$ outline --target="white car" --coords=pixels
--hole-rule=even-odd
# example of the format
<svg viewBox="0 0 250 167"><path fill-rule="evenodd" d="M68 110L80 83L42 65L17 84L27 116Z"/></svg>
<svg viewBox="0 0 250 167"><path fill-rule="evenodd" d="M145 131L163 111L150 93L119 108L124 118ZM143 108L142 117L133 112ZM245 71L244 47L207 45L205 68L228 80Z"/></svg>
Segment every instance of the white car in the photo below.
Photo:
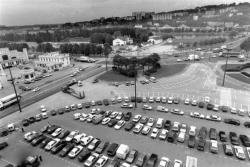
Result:
<svg viewBox="0 0 250 167"><path fill-rule="evenodd" d="M116 99L115 98L111 98L111 103L114 104L116 103Z"/></svg>
<svg viewBox="0 0 250 167"><path fill-rule="evenodd" d="M136 124L133 130L134 133L138 133L142 130L143 126L143 124L139 123L137 124Z"/></svg>
<svg viewBox="0 0 250 167"><path fill-rule="evenodd" d="M156 138L159 132L159 129L157 128L153 128L153 129L150 136L152 137L150 138Z"/></svg>
<svg viewBox="0 0 250 167"><path fill-rule="evenodd" d="M183 164L181 160L179 160L175 159L174 162L174 166L172 167L183 167Z"/></svg>
<svg viewBox="0 0 250 167"><path fill-rule="evenodd" d="M245 158L246 160L246 156L245 153L243 149L243 147L239 146L234 146L235 153L237 158L240 159L244 160Z"/></svg>
<svg viewBox="0 0 250 167"><path fill-rule="evenodd" d="M81 103L79 103L78 105L77 103L77 108L79 109L83 109L81 108L83 107Z"/></svg>
<svg viewBox="0 0 250 167"><path fill-rule="evenodd" d="M65 138L65 141L69 142L72 141L72 140L74 137L75 136L80 133L79 132L78 130L74 130L76 131L71 131L69 135Z"/></svg>
<svg viewBox="0 0 250 167"><path fill-rule="evenodd" d="M179 115L184 115L184 111L177 109L173 109L172 108L171 113Z"/></svg>
<svg viewBox="0 0 250 167"><path fill-rule="evenodd" d="M184 143L185 139L185 132L180 131L179 136L178 134L177 141L183 143Z"/></svg>
<svg viewBox="0 0 250 167"><path fill-rule="evenodd" d="M249 159L250 157L250 147L246 147L246 149Z"/></svg>
<svg viewBox="0 0 250 167"><path fill-rule="evenodd" d="M93 106L97 105L96 104L96 103L93 99L91 102L92 107Z"/></svg>
<svg viewBox="0 0 250 167"><path fill-rule="evenodd" d="M129 101L129 99L126 95L124 98L124 102L128 103Z"/></svg>
<svg viewBox="0 0 250 167"><path fill-rule="evenodd" d="M162 112L168 112L169 110L169 109L162 106L157 106L157 109L155 110Z"/></svg>
<svg viewBox="0 0 250 167"><path fill-rule="evenodd" d="M41 88L37 87L31 91L36 92L40 91L40 89Z"/></svg>
<svg viewBox="0 0 250 167"><path fill-rule="evenodd" d="M56 137L65 129L59 128L58 128L51 134L52 137Z"/></svg>
<svg viewBox="0 0 250 167"><path fill-rule="evenodd" d="M48 143L45 147L45 150L49 151L50 150L57 144L60 142L60 139L56 138L54 139Z"/></svg>
<svg viewBox="0 0 250 167"><path fill-rule="evenodd" d="M190 126L189 135L191 136L195 136L196 134L196 127L194 126Z"/></svg>
<svg viewBox="0 0 250 167"><path fill-rule="evenodd" d="M147 121L147 126L148 126L152 127L154 124L155 123L155 119L153 118L149 118L148 123Z"/></svg>
<svg viewBox="0 0 250 167"><path fill-rule="evenodd" d="M122 98L120 96L118 97L117 98L117 102L120 102L118 103L122 102Z"/></svg>
<svg viewBox="0 0 250 167"><path fill-rule="evenodd" d="M93 139L95 137L91 136L87 136L82 138L81 139L80 143L81 141L81 145L85 146L89 144Z"/></svg>
<svg viewBox="0 0 250 167"><path fill-rule="evenodd" d="M24 134L24 138L25 140L29 140L30 139L30 135L31 136L37 133L38 132L32 131L30 132L28 132Z"/></svg>
<svg viewBox="0 0 250 167"><path fill-rule="evenodd" d="M161 140L165 140L167 136L168 130L164 129L162 129L159 135L159 137Z"/></svg>
<svg viewBox="0 0 250 167"><path fill-rule="evenodd" d="M210 97L206 96L204 99L204 100L206 103L210 103Z"/></svg>
<svg viewBox="0 0 250 167"><path fill-rule="evenodd" d="M192 106L197 106L197 100L192 100L191 103Z"/></svg>
<svg viewBox="0 0 250 167"><path fill-rule="evenodd" d="M103 119L101 124L104 125L105 125L112 119L108 117Z"/></svg>
<svg viewBox="0 0 250 167"><path fill-rule="evenodd" d="M147 135L151 129L151 127L149 126L144 126L141 132L142 134Z"/></svg>
<svg viewBox="0 0 250 167"><path fill-rule="evenodd" d="M75 135L73 139L72 138L73 142L78 143L80 142L82 138L86 137L86 134L84 133L79 134Z"/></svg>
<svg viewBox="0 0 250 167"><path fill-rule="evenodd" d="M40 106L40 111L42 112L46 112L47 110L45 106L43 105Z"/></svg>
<svg viewBox="0 0 250 167"><path fill-rule="evenodd" d="M97 161L95 164L95 167L103 167L106 163L108 161L108 157L104 155L102 155Z"/></svg>
<svg viewBox="0 0 250 167"><path fill-rule="evenodd" d="M44 119L48 118L48 116L47 112L42 112L44 113L41 113L42 118Z"/></svg>
<svg viewBox="0 0 250 167"><path fill-rule="evenodd" d="M218 153L218 144L217 140L210 140L210 152L214 153Z"/></svg>
<svg viewBox="0 0 250 167"><path fill-rule="evenodd" d="M134 122L138 122L141 118L143 116L139 115L135 115L132 121Z"/></svg>
<svg viewBox="0 0 250 167"><path fill-rule="evenodd" d="M166 103L167 102L167 98L166 97L162 97L161 100L162 103Z"/></svg>
<svg viewBox="0 0 250 167"><path fill-rule="evenodd" d="M69 158L74 158L83 150L83 146L79 145L75 146L68 154Z"/></svg>
<svg viewBox="0 0 250 167"><path fill-rule="evenodd" d="M111 118L115 118L118 114L119 113L115 111L111 113L109 117Z"/></svg>
<svg viewBox="0 0 250 167"><path fill-rule="evenodd" d="M170 163L170 159L166 157L162 157L159 163L158 167L168 167Z"/></svg>
<svg viewBox="0 0 250 167"><path fill-rule="evenodd" d="M125 162L121 162L120 166L118 167L131 167L131 165L129 163Z"/></svg>
<svg viewBox="0 0 250 167"><path fill-rule="evenodd" d="M147 98L145 97L143 97L142 100L143 103L147 103Z"/></svg>
<svg viewBox="0 0 250 167"><path fill-rule="evenodd" d="M219 109L219 105L215 104L214 103L213 111L218 111Z"/></svg>
<svg viewBox="0 0 250 167"><path fill-rule="evenodd" d="M190 103L190 99L186 98L184 102L184 104L189 105Z"/></svg>
<svg viewBox="0 0 250 167"><path fill-rule="evenodd" d="M118 130L121 129L122 126L124 126L125 122L124 120L119 120L121 121L118 121L116 125L115 124L114 129Z"/></svg>
<svg viewBox="0 0 250 167"><path fill-rule="evenodd" d="M149 103L154 103L154 97L150 96L152 97L149 97Z"/></svg>
<svg viewBox="0 0 250 167"><path fill-rule="evenodd" d="M187 124L182 123L180 127L180 132L182 132L186 133L187 129Z"/></svg>
<svg viewBox="0 0 250 167"><path fill-rule="evenodd" d="M233 107L233 109L232 107L230 112L233 114L237 114L237 109Z"/></svg>
<svg viewBox="0 0 250 167"><path fill-rule="evenodd" d="M88 115L84 113L81 113L80 121L83 122L87 120Z"/></svg>
<svg viewBox="0 0 250 167"><path fill-rule="evenodd" d="M115 118L117 120L121 120L123 116L123 113L121 112L119 112Z"/></svg>
<svg viewBox="0 0 250 167"><path fill-rule="evenodd" d="M243 109L239 109L238 112L239 117L240 116L244 116L246 111Z"/></svg>
<svg viewBox="0 0 250 167"><path fill-rule="evenodd" d="M146 110L152 110L152 106L147 105L143 105L143 109Z"/></svg>
<svg viewBox="0 0 250 167"><path fill-rule="evenodd" d="M76 120L80 119L81 115L81 113L74 113L73 118L74 116L75 121Z"/></svg>
<svg viewBox="0 0 250 167"><path fill-rule="evenodd" d="M174 97L173 99L173 97L169 97L167 102L168 104L172 104L173 102Z"/></svg>
<svg viewBox="0 0 250 167"><path fill-rule="evenodd" d="M191 111L190 116L196 118L204 119L206 117L202 114L197 112L192 112Z"/></svg>
<svg viewBox="0 0 250 167"><path fill-rule="evenodd" d="M121 108L133 108L133 104L129 103L123 103L121 106Z"/></svg>
<svg viewBox="0 0 250 167"><path fill-rule="evenodd" d="M160 97L156 97L155 101L157 102L161 102L161 98Z"/></svg>
<svg viewBox="0 0 250 167"><path fill-rule="evenodd" d="M172 131L174 131L178 132L179 131L179 127L180 123L178 122L174 122L172 127Z"/></svg>
<svg viewBox="0 0 250 167"><path fill-rule="evenodd" d="M91 156L89 156L87 160L84 162L84 166L87 167L89 167L93 165L98 158L99 156L100 155L96 153L92 153Z"/></svg>
<svg viewBox="0 0 250 167"><path fill-rule="evenodd" d="M207 115L206 118L208 120L215 121L219 121L217 122L221 121L221 117L220 117L216 115Z"/></svg>

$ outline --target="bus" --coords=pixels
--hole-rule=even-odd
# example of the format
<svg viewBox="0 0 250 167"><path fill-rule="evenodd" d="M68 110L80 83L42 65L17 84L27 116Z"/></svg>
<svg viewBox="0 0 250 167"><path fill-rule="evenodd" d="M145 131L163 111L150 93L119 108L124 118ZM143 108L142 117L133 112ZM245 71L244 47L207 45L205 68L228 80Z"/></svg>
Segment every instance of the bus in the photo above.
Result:
<svg viewBox="0 0 250 167"><path fill-rule="evenodd" d="M17 102L16 94L13 94L9 95L0 99L0 110L2 110L7 107ZM17 96L20 101L21 97L20 94L19 96L18 94Z"/></svg>

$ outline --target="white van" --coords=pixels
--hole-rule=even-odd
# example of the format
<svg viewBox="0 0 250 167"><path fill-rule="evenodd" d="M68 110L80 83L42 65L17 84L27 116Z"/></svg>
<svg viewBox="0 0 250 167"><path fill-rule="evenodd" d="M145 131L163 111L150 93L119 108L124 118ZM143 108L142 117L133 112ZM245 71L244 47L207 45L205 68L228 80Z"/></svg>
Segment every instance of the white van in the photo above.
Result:
<svg viewBox="0 0 250 167"><path fill-rule="evenodd" d="M15 130L15 124L13 123L9 124L7 126L8 131L10 131L10 132Z"/></svg>
<svg viewBox="0 0 250 167"><path fill-rule="evenodd" d="M129 146L124 144L121 144L117 150L116 152L116 156L121 159L124 160L126 158L128 153L129 153Z"/></svg>
<svg viewBox="0 0 250 167"><path fill-rule="evenodd" d="M156 128L162 128L163 124L163 119L162 118L158 118L156 124Z"/></svg>
<svg viewBox="0 0 250 167"><path fill-rule="evenodd" d="M84 86L83 85L82 81L78 81L77 83L78 87Z"/></svg>

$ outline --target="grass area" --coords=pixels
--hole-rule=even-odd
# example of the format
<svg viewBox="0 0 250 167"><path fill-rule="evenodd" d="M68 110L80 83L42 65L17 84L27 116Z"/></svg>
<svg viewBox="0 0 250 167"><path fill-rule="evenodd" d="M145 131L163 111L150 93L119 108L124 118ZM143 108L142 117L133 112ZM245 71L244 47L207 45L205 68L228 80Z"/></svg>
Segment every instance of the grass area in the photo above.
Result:
<svg viewBox="0 0 250 167"><path fill-rule="evenodd" d="M226 74L233 78L245 83L250 84L250 79L249 78L245 76L240 73L233 73L229 74Z"/></svg>
<svg viewBox="0 0 250 167"><path fill-rule="evenodd" d="M155 77L158 78L156 79L160 78L172 76L182 72L188 65L189 64L173 64L169 65L164 65L155 73L151 75ZM130 78L120 74L117 72L111 71L109 71L99 76L98 79L111 82L115 82L115 81L119 82L123 82L135 80L132 78Z"/></svg>
<svg viewBox="0 0 250 167"><path fill-rule="evenodd" d="M154 74L151 75L155 77L158 78L169 77L177 74L182 72L188 65L189 64L172 64L168 65L164 65Z"/></svg>

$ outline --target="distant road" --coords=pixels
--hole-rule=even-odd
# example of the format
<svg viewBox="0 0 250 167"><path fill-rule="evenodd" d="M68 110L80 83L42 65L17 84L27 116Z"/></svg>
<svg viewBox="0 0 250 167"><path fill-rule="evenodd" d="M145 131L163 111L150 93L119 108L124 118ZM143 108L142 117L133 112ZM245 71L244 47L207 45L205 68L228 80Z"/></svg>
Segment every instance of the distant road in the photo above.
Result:
<svg viewBox="0 0 250 167"><path fill-rule="evenodd" d="M38 92L34 93L35 92L30 92L22 96L21 103L21 107L23 108L28 106L47 97L52 95L60 91L61 91L61 87L65 85L67 83L72 80L72 77L68 76L63 78L62 78L50 83L39 88L42 89ZM74 78L78 80L85 80L100 73L104 71L104 67L99 66L101 65L96 65L96 66L88 68L87 69L76 76ZM4 110L0 112L0 118L2 118L8 115L17 111L19 111L18 105L14 105L10 107L9 107Z"/></svg>

